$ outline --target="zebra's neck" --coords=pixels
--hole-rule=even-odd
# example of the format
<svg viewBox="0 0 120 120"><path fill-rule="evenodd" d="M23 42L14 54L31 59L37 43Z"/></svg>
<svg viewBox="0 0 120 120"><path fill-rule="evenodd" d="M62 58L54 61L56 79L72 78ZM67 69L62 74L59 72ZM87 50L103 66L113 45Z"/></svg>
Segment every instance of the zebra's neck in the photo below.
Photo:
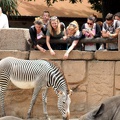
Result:
<svg viewBox="0 0 120 120"><path fill-rule="evenodd" d="M51 86L54 90L56 93L57 95L60 91L65 93L66 94L67 94L69 90L68 87L67 82L63 73L60 69L52 64L50 64L51 68L49 71L47 75L50 76L47 78L49 78L47 82L47 86L50 87Z"/></svg>
<svg viewBox="0 0 120 120"><path fill-rule="evenodd" d="M53 86L52 88L53 88L58 97L59 97L59 92L64 92L67 96L67 89L58 89Z"/></svg>
<svg viewBox="0 0 120 120"><path fill-rule="evenodd" d="M64 86L59 86L61 87L58 86L47 84L47 87L52 87L56 94L58 95L59 92L63 92L67 95L69 90L66 85L65 83Z"/></svg>

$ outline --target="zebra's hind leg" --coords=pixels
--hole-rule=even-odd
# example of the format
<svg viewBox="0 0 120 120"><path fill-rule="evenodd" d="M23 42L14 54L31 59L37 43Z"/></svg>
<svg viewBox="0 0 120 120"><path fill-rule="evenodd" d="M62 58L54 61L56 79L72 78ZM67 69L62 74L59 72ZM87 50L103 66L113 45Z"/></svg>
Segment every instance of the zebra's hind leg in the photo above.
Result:
<svg viewBox="0 0 120 120"><path fill-rule="evenodd" d="M46 120L51 120L48 115L47 108L47 96L48 88L46 88L42 93L42 98L43 106L43 110L45 117Z"/></svg>
<svg viewBox="0 0 120 120"><path fill-rule="evenodd" d="M34 88L34 89L32 97L29 108L27 115L27 119L29 119L31 116L31 111L33 107L33 105L34 105L39 92L41 88L42 87L38 87Z"/></svg>

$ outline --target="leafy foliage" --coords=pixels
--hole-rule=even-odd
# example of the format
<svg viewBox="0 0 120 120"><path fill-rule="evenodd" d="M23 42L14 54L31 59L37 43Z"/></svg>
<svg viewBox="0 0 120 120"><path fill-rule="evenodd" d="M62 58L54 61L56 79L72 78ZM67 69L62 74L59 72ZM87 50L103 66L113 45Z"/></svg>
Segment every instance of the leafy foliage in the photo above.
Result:
<svg viewBox="0 0 120 120"><path fill-rule="evenodd" d="M0 0L0 5L2 8L3 13L7 14L8 16L13 15L17 15L15 16L19 15L20 15L20 14L17 9L17 4L18 6L17 1L18 0Z"/></svg>
<svg viewBox="0 0 120 120"><path fill-rule="evenodd" d="M2 7L3 13L7 14L9 16L13 16L13 15L17 16L20 15L19 11L17 10L18 2L17 0L0 0L0 6ZM92 5L92 9L94 9L100 12L102 12L101 5L101 0L89 0L89 1ZM50 6L56 2L63 1L67 1L65 0L45 0L46 4L49 6ZM68 1L72 4L80 2L82 2L82 0L70 0ZM23 0L26 1L36 1L34 0Z"/></svg>
<svg viewBox="0 0 120 120"><path fill-rule="evenodd" d="M0 0L0 7L2 7L2 9L3 13L7 14L9 16L16 16L20 15L19 11L17 10L18 2L17 0ZM46 4L49 6L50 6L56 2L63 1L67 1L65 0L58 0L60 1L56 0L45 0ZM81 2L81 0L69 0L69 2L73 4L79 2ZM34 0L23 0L26 1L36 1Z"/></svg>
<svg viewBox="0 0 120 120"><path fill-rule="evenodd" d="M63 1L67 1L65 0L58 0L60 1L56 0L47 0L44 2L46 2L48 6L50 6L56 2ZM69 2L73 4L78 2L82 2L82 0L69 0Z"/></svg>
<svg viewBox="0 0 120 120"><path fill-rule="evenodd" d="M89 0L89 4L90 2L92 6L91 8L97 11L102 13L102 0Z"/></svg>
<svg viewBox="0 0 120 120"><path fill-rule="evenodd" d="M102 0L88 0L89 4L90 2L92 6L91 8L99 12L102 12ZM46 2L48 6L50 6L56 2L63 1L67 1L65 0L58 0L60 1L56 0L47 0L44 2ZM68 1L72 4L80 2L82 3L83 0L70 0ZM32 0L28 0L30 1Z"/></svg>

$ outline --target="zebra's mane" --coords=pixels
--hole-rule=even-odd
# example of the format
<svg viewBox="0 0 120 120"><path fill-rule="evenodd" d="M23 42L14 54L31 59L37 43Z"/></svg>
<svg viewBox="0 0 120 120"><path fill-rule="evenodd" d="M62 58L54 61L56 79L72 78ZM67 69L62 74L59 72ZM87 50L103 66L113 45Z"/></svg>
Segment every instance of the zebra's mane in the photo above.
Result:
<svg viewBox="0 0 120 120"><path fill-rule="evenodd" d="M48 62L55 67L58 68L62 75L64 76L67 87L68 88L67 92L69 95L70 89L68 85L68 83L64 74L63 70L59 67L57 63L54 62L49 59L45 58L42 58L42 60L44 60Z"/></svg>

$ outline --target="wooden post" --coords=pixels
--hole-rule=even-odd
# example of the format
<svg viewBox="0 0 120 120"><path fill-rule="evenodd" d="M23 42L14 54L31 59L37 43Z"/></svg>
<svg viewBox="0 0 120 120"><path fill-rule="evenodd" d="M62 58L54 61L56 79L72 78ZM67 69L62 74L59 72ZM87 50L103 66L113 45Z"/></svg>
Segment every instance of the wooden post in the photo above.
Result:
<svg viewBox="0 0 120 120"><path fill-rule="evenodd" d="M120 33L119 31L118 38L118 51L120 51Z"/></svg>

